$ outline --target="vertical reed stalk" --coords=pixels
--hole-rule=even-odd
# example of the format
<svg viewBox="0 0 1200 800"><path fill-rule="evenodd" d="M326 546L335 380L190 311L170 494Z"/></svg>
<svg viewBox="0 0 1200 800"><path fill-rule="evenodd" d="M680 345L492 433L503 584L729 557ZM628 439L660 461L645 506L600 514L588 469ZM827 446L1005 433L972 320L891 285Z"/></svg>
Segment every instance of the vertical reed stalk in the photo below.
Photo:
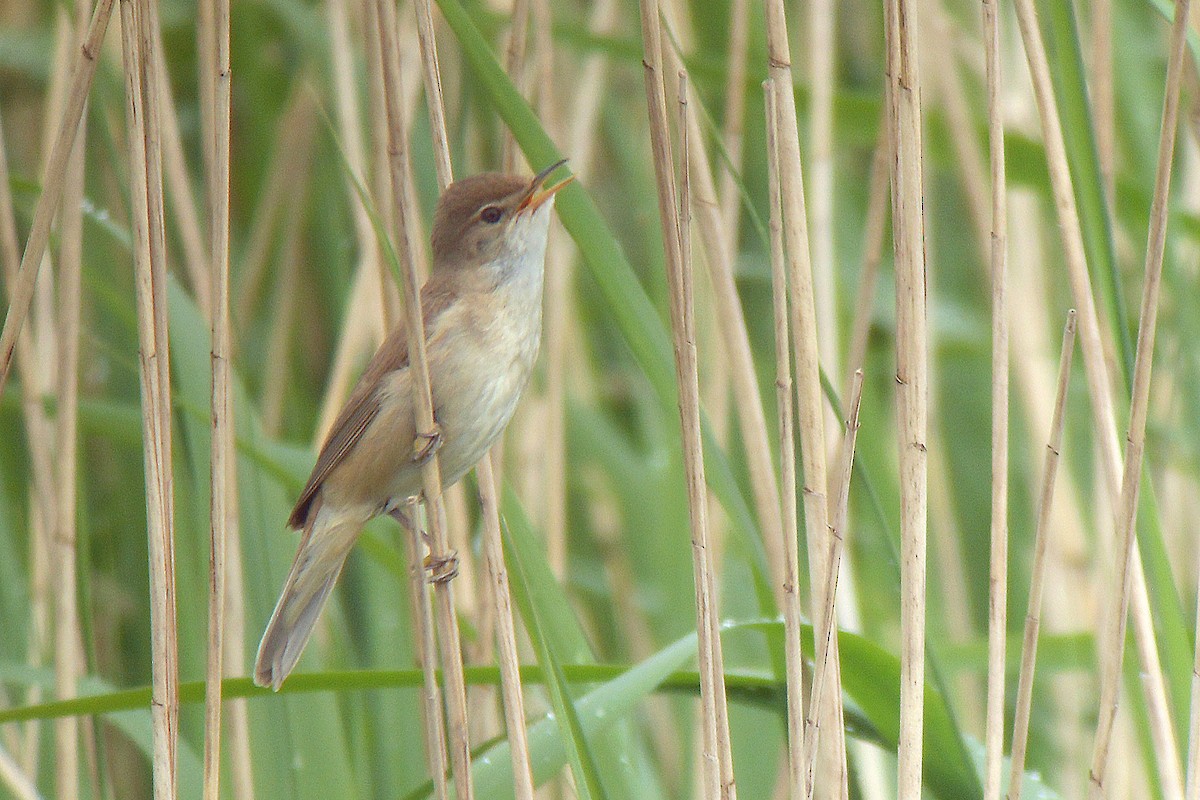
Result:
<svg viewBox="0 0 1200 800"><path fill-rule="evenodd" d="M152 664L153 785L156 800L173 800L177 795L176 752L178 732L178 668L174 586L172 454L170 423L170 397L165 285L165 264L158 105L154 79L152 32L158 23L153 0L121 0L132 196L132 218L142 400L150 579Z"/></svg>
<svg viewBox="0 0 1200 800"><path fill-rule="evenodd" d="M733 769L722 652L718 619L714 561L709 534L701 430L691 237L691 184L689 164L688 109L686 72L678 75L679 133L681 139L680 182L674 214L660 215L664 229L675 219L677 246L673 260L668 254L668 282L672 300L672 326L675 342L677 383L679 390L684 465L696 582L703 585L703 598L698 607L698 627L704 624L708 640L708 663L700 666L709 673L710 697L705 702L706 714L711 714L719 779L719 797L723 800L736 800L736 787ZM651 133L665 143L669 143L667 127L653 122L658 113L651 111ZM664 196L676 196L669 182L665 183L659 178L660 213ZM663 101L661 122L665 122L665 83L655 79L657 91ZM662 72L661 41L659 37L659 51L652 57ZM643 5L643 36L647 34L645 10ZM648 87L648 101L652 102L655 92ZM659 150L656 154L656 173L659 168ZM653 76L648 68L646 76L648 83ZM703 605L704 617L699 617Z"/></svg>
<svg viewBox="0 0 1200 800"><path fill-rule="evenodd" d="M809 134L812 147L809 195L812 200L811 208L813 280L820 359L827 373L833 375L840 374L838 309L835 261L834 220L835 207L834 186L833 104L837 45L835 0L815 0L809 4L808 54L812 95Z"/></svg>
<svg viewBox="0 0 1200 800"><path fill-rule="evenodd" d="M725 232L728 250L723 256L732 263L737 247L741 201L738 185L738 173L742 164L744 122L747 84L749 29L748 0L730 0L729 42L726 63L728 73L725 89L722 140L728 163L721 169L718 195L720 206L721 230Z"/></svg>
<svg viewBox="0 0 1200 800"><path fill-rule="evenodd" d="M1132 585L1132 553L1135 547L1136 516L1149 405L1150 386L1168 216L1168 208L1190 0L1181 0L1176 4L1162 114L1159 145L1145 263L1145 272L1127 439L1117 517L1116 588L1106 618L1109 651L1105 656L1101 677L1100 713L1091 769L1092 797L1102 797L1111 729L1115 715L1124 648L1127 609ZM1165 705L1159 711L1151 707L1150 731L1166 796L1182 798L1183 786L1169 710Z"/></svg>
<svg viewBox="0 0 1200 800"><path fill-rule="evenodd" d="M485 455L476 467L480 494L481 512L484 523L483 548L495 609L501 685L514 782L514 793L516 800L532 800L534 791L525 724L524 702L519 671L519 656L516 643L516 634L499 521L499 506L490 455Z"/></svg>
<svg viewBox="0 0 1200 800"><path fill-rule="evenodd" d="M1051 514L1058 462L1061 454L1066 400L1073 354L1076 323L1075 311L1070 310L1064 331L1060 360L1059 376L1053 415L1043 466L1042 484L1039 498L1033 562L1022 649L1022 657L1014 716L1008 800L1020 800L1032 699L1033 679L1036 662L1047 551L1051 526Z"/></svg>
<svg viewBox="0 0 1200 800"><path fill-rule="evenodd" d="M208 184L209 229L211 233L210 271L211 341L210 560L209 568L208 643L206 675L203 797L207 800L219 800L222 709L227 584L226 549L229 542L237 543L235 426L233 417L229 285L229 209L231 98L230 52L230 0L205 0L214 25L210 30L200 32L212 49L212 71L201 76L213 105L201 111L210 120L204 129L211 132Z"/></svg>
<svg viewBox="0 0 1200 800"><path fill-rule="evenodd" d="M689 147L689 173L694 183L694 200L689 211L699 215L698 231L702 240L715 300L717 322L729 364L739 432L744 442L751 488L768 563L777 573L771 576L777 592L777 602L783 603L783 583L782 521L780 517L780 495L771 456L770 438L754 366L749 335L734 275L736 242L729 242L729 233L723 226L713 174L707 153L702 146ZM697 115L690 112L682 122L691 141L703 142L703 135ZM669 50L672 69L682 69L682 60L674 50Z"/></svg>
<svg viewBox="0 0 1200 800"><path fill-rule="evenodd" d="M1094 428L1097 433L1104 480L1111 497L1119 498L1121 490L1121 453L1117 435L1113 396L1084 249L1081 226L1073 191L1063 135L1050 75L1047 56L1032 0L1016 0L1015 7L1031 75L1046 152L1052 190L1061 233L1067 271L1078 312L1080 344L1089 390ZM1169 716L1161 671L1158 664L1147 590L1139 553L1135 546L1130 556L1132 603L1130 609L1144 677L1144 689L1151 716L1163 736L1169 735L1160 722ZM1112 731L1113 712L1101 711L1093 755L1094 764L1104 760L1100 751L1107 752ZM1101 704L1111 709L1116 702L1117 686L1107 681L1102 687ZM1100 774L1092 772L1093 792L1099 792L1103 779L1103 767Z"/></svg>
<svg viewBox="0 0 1200 800"><path fill-rule="evenodd" d="M410 243L406 189L408 185L408 157L402 106L399 56L394 7L388 0L377 0L378 32L388 124L388 159L396 226L395 230L400 258L411 368L414 376L414 402L418 435L416 447L438 435L434 419L423 321L420 309L420 285ZM450 581L434 578L434 596L446 697L450 758L457 798L470 800L473 796L470 768L470 748L460 634ZM423 494L430 532L430 558L433 564L449 564L454 557L448 549L439 461L435 452L422 467Z"/></svg>
<svg viewBox="0 0 1200 800"><path fill-rule="evenodd" d="M54 572L57 578L55 633L55 689L58 699L73 698L78 692L78 680L85 671L77 597L78 556L76 542L78 426L78 394L82 249L82 214L85 174L86 104L65 176L64 199L59 215L58 344L56 387L57 408L54 441L56 468L56 516L51 521ZM71 800L79 796L79 720L64 717L55 722L56 739L55 762L57 798ZM65 13L60 17L70 28L71 51L83 41L88 10L85 3L76 2L74 24Z"/></svg>
<svg viewBox="0 0 1200 800"><path fill-rule="evenodd" d="M991 200L990 268L992 292L992 355L991 524L990 528L991 548L989 590L988 680L985 743L985 800L998 800L1000 796L1004 735L1005 689L1005 656L1007 632L1008 550L1009 326L1007 300L1007 191L1004 144L1004 124L1001 102L1002 82L998 12L995 0L984 0L982 5L985 46Z"/></svg>
<svg viewBox="0 0 1200 800"><path fill-rule="evenodd" d="M774 79L768 79L763 83L766 118L773 304L775 329L776 381L782 493L782 524L779 531L782 547L784 638L787 710L788 769L787 796L795 800L805 796L804 773L808 760L805 753L803 685L803 660L800 642L801 610L799 592L800 580L793 405L787 299L787 286L783 234L779 138L778 92Z"/></svg>
<svg viewBox="0 0 1200 800"><path fill-rule="evenodd" d="M888 63L888 123L892 144L893 165L892 180L893 236L896 283L897 382L901 522L901 682L898 775L898 797L902 800L915 800L921 795L924 677L926 540L928 504L927 490L928 346L924 236L924 190L922 169L921 92L914 8L910 0L888 0L884 8Z"/></svg>
<svg viewBox="0 0 1200 800"><path fill-rule="evenodd" d="M848 523L848 506L863 384L863 372L859 370L854 373L848 400L845 430L839 453L837 484L830 518L829 567L824 576L826 583L824 590L825 606L819 610L819 624L814 627L814 669L812 690L808 716L805 722L808 756L806 772L806 796L812 799L815 785L820 730L818 715L827 686L827 676L831 673L835 680L831 689L841 693L839 654L836 644L836 605L837 589ZM841 746L834 752L840 763L835 764L839 779L833 789L844 798L848 796L848 772L846 763L842 721L839 717L835 736L841 739Z"/></svg>
<svg viewBox="0 0 1200 800"><path fill-rule="evenodd" d="M70 154L77 136L98 60L99 49L104 37L115 0L97 0L86 37L81 47L68 98L59 129L50 151L28 238L16 279L9 287L9 307L0 336L0 395L4 390L10 371L17 339L30 307L38 271L49 240L50 227L62 199L63 187Z"/></svg>
<svg viewBox="0 0 1200 800"><path fill-rule="evenodd" d="M435 162L439 185L443 187L448 186L453 179L440 73L431 5L431 0L416 0L415 5L418 37L427 105L433 139Z"/></svg>

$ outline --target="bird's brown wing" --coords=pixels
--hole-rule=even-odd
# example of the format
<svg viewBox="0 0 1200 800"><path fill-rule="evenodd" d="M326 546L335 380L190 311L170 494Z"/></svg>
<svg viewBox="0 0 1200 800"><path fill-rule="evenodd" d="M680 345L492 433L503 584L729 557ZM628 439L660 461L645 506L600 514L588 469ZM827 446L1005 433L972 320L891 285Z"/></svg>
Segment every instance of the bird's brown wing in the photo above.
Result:
<svg viewBox="0 0 1200 800"><path fill-rule="evenodd" d="M321 449L312 473L288 520L289 527L299 529L304 526L316 495L324 481L354 447L380 410L379 384L385 374L408 367L409 359L406 327L399 325L388 336L373 357L334 423ZM434 320L451 302L455 293L435 275L422 290L423 319L427 336Z"/></svg>

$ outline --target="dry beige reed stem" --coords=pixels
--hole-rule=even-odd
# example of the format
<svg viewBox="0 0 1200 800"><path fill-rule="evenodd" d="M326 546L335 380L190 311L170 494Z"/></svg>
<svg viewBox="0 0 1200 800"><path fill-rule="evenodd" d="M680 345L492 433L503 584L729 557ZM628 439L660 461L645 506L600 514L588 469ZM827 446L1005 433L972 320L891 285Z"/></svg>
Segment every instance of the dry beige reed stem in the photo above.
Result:
<svg viewBox="0 0 1200 800"><path fill-rule="evenodd" d="M490 455L485 455L477 466L480 500L484 524L483 543L485 559L496 612L495 616L501 685L514 782L514 793L516 800L532 800L534 791L525 724L524 703L522 694L515 626L499 521L499 506Z"/></svg>
<svg viewBox="0 0 1200 800"><path fill-rule="evenodd" d="M410 243L408 197L408 157L402 106L399 56L395 20L395 7L387 0L377 0L378 32L388 124L388 156L398 247L402 268L409 351L414 378L414 404L419 441L436 434L423 321L420 311L420 285ZM461 637L454 606L451 581L435 581L433 591L446 696L450 759L456 794L460 800L469 800L474 796L470 770L470 750L465 683L461 655ZM430 557L434 563L446 563L455 556L448 549L439 460L435 453L422 466L423 495L430 533Z"/></svg>
<svg viewBox="0 0 1200 800"><path fill-rule="evenodd" d="M848 371L843 386L847 393L853 382L853 374L864 367L875 297L875 293L880 263L882 259L889 200L889 144L884 130L875 148L870 173L870 185L863 229L863 260L858 287L856 291L855 308L847 360Z"/></svg>
<svg viewBox="0 0 1200 800"><path fill-rule="evenodd" d="M787 796L796 800L804 796L806 757L804 732L803 663L800 641L802 613L799 594L800 577L798 545L798 518L790 347L788 327L787 290L779 167L778 93L774 79L763 82L766 119L770 219L769 217L776 360L776 381L782 493L783 497L781 535L783 552L782 569L785 663L787 702L788 767Z"/></svg>
<svg viewBox="0 0 1200 800"><path fill-rule="evenodd" d="M251 223L244 257L240 261L236 306L233 310L234 318L243 322L249 319L268 272L277 223L298 183L304 179L304 171L293 168L293 154L307 151L312 138L316 110L312 93L305 88L306 81L302 78L296 81L277 125L274 139L277 143L268 168L265 184L260 194Z"/></svg>
<svg viewBox="0 0 1200 800"><path fill-rule="evenodd" d="M744 315L734 276L734 244L729 241L730 233L724 228L708 155L702 146L689 147L689 174L694 178L693 199L689 210L699 216L697 228L702 239L716 306L718 324L729 363L739 431L744 441L751 488L763 542L776 590L777 603L783 601L783 584L782 521L780 517L780 495L771 456L770 440ZM703 138L697 114L689 113L683 123L690 141L701 142ZM675 50L669 50L673 69L682 69L682 62Z"/></svg>
<svg viewBox="0 0 1200 800"><path fill-rule="evenodd" d="M32 469L30 477L30 635L27 650L27 665L41 668L49 654L50 605L53 588L49 575L48 530L56 509L52 423L41 399L52 390L51 357L55 346L53 324L35 314L16 338L16 362L21 374L20 388L22 413ZM16 282L21 256L5 149L0 145L0 254L6 286L11 288ZM10 748L17 754L18 764L27 773L36 774L39 754L40 723L36 719L26 725L21 735L11 728ZM42 687L33 684L23 694L26 705L40 702ZM48 282L52 276L47 273L41 277Z"/></svg>
<svg viewBox="0 0 1200 800"><path fill-rule="evenodd" d="M308 191L308 168L311 151L307 146L294 152L291 161L293 170L302 175L285 200L285 216L281 237L281 246L276 261L276 288L269 302L272 314L266 349L266 365L260 402L263 431L270 436L279 436L283 421L284 407L289 385L289 354L295 339L294 332L297 312L299 275L302 256L306 202Z"/></svg>
<svg viewBox="0 0 1200 800"><path fill-rule="evenodd" d="M726 82L722 131L722 140L728 163L722 162L718 195L720 204L721 230L725 231L729 249L725 256L731 263L736 254L741 203L738 173L742 163L747 82L749 30L748 0L730 0L729 41L725 66L729 70Z"/></svg>
<svg viewBox="0 0 1200 800"><path fill-rule="evenodd" d="M698 603L698 629L703 626L708 640L708 662L700 666L708 673L709 697L703 699L706 715L713 717L714 745L720 783L716 797L726 800L736 800L736 790L725 689L723 660L716 602L715 569L708 523L707 487L704 473L694 303L694 285L691 240L691 185L689 159L687 75L681 71L678 75L679 131L681 148L678 205L661 217L664 228L674 219L677 229L677 251L667 257L669 290L672 297L672 327L675 340L676 379L679 390L683 453L696 584L703 587L702 601ZM663 100L661 118L653 108L650 114L652 138L656 136L664 143L669 142L669 131L654 120L665 122L665 85L649 66L646 71L648 101L652 106L655 93ZM659 181L660 212L663 198L670 196L670 161L666 163L668 182ZM661 38L657 38L657 52L650 56L662 71ZM643 4L643 35L647 35L645 8ZM656 172L662 166L656 156Z"/></svg>
<svg viewBox="0 0 1200 800"><path fill-rule="evenodd" d="M447 800L449 796L447 777L447 755L441 690L436 675L437 644L433 620L433 612L422 562L423 555L420 535L419 503L413 500L406 509L415 526L410 535L405 537L410 573L409 587L411 604L416 622L417 635L413 639L414 655L423 672L422 717L429 771L434 785L434 796L440 800Z"/></svg>
<svg viewBox="0 0 1200 800"><path fill-rule="evenodd" d="M4 748L0 746L0 784L6 787L17 800L42 800L34 781L25 773L13 757Z"/></svg>
<svg viewBox="0 0 1200 800"><path fill-rule="evenodd" d="M1077 211L1063 137L1044 44L1041 39L1033 0L1016 0L1015 5L1036 99L1068 276L1079 315L1079 335L1093 418L1093 427L1097 433L1102 473L1109 495L1116 501L1120 494L1121 474L1121 454L1117 431L1112 388L1084 251L1081 226ZM1131 553L1132 592L1130 608L1142 671L1149 720L1155 736L1164 741L1172 735L1164 680L1158 658L1146 584L1137 547ZM1098 730L1097 743L1107 740L1110 735ZM1101 715L1101 727L1111 727L1104 723L1105 715ZM1111 698L1101 698L1105 702L1116 702Z"/></svg>
<svg viewBox="0 0 1200 800"><path fill-rule="evenodd" d="M54 441L56 469L56 515L53 521L53 561L56 578L55 661L55 689L57 698L71 698L77 694L79 677L85 672L77 595L76 513L77 509L78 401L82 258L82 210L85 176L86 114L85 110L68 164L59 227L58 323L56 393L57 405ZM73 800L79 796L79 720L66 718L55 721L56 743L55 759L56 795L63 800ZM88 14L87 4L77 0L74 11L75 22L72 26L64 13L60 19L71 27L69 53L82 43Z"/></svg>
<svg viewBox="0 0 1200 800"><path fill-rule="evenodd" d="M836 49L835 10L837 5L834 0L815 0L809 3L808 48L809 75L811 90L809 129L811 148L808 196L811 200L812 250L813 280L820 360L827 373L833 375L840 374L839 334L834 231L835 226L833 112Z"/></svg>
<svg viewBox="0 0 1200 800"><path fill-rule="evenodd" d="M825 411L821 390L813 269L811 263L802 166L794 94L781 88L792 86L791 61L787 36L787 25L782 0L769 0L766 9L769 76L781 90L777 92L780 156L780 178L790 294L797 402L797 419L804 479L803 502L812 591L812 608L824 607L823 589L828 549L828 477L826 459ZM820 725L838 725L840 694L831 693L819 713Z"/></svg>
<svg viewBox="0 0 1200 800"><path fill-rule="evenodd" d="M677 384L682 384L683 354L679 337L682 313L676 281L683 258L679 215L665 91L662 56L662 39L659 3L655 0L640 0L643 53L643 70L660 221L664 244L673 334L675 338L675 357ZM707 578L707 542L698 536L695 519L706 512L693 504L691 480L693 472L685 442L685 465L692 530L692 547L696 610L703 735L699 740L703 749L699 760L703 797L710 800L720 797L722 788L721 759L717 756L718 716L715 699L714 644L709 620L715 602ZM684 387L679 385L681 425L686 430Z"/></svg>
<svg viewBox="0 0 1200 800"><path fill-rule="evenodd" d="M525 83L524 76L527 57L527 45L531 12L531 0L513 0L510 15L510 26L505 56L504 68L518 90L525 94ZM516 172L521 160L521 154L515 138L509 128L504 128L501 163L504 172Z"/></svg>
<svg viewBox="0 0 1200 800"><path fill-rule="evenodd" d="M1115 90L1113 64L1113 38L1112 0L1090 0L1090 22L1088 96L1091 103L1092 121L1095 130L1097 153L1105 188L1110 202L1113 197L1116 169L1115 116Z"/></svg>
<svg viewBox="0 0 1200 800"><path fill-rule="evenodd" d="M1076 325L1076 311L1070 310L1064 330L1060 360L1059 376L1052 421L1043 466L1043 475L1039 499L1033 563L1030 580L1029 598L1025 621L1021 664L1014 715L1008 800L1019 800L1024 768L1041 613L1041 603L1046 567L1046 558L1049 540L1054 491L1062 445L1066 400L1073 354Z"/></svg>
<svg viewBox="0 0 1200 800"><path fill-rule="evenodd" d="M814 670L809 715L805 722L806 744L809 759L806 772L807 797L812 798L815 785L820 729L815 711L819 708L827 688L827 677L830 673L836 681L840 673L836 643L836 600L839 575L845 544L844 540L848 525L848 506L863 384L863 371L858 369L854 374L849 392L844 434L839 452L837 484L830 518L829 567L825 575L825 606L815 611L820 615L819 623L814 629ZM838 769L838 792L843 798L848 797L848 772L843 738L842 745L837 752L842 762L834 766ZM838 719L839 725L834 735L842 734L842 720ZM830 688L841 692L840 682Z"/></svg>
<svg viewBox="0 0 1200 800"><path fill-rule="evenodd" d="M378 342L396 322L394 311L387 292L396 290L379 269L380 255L378 242L366 207L357 190L358 185L369 193L367 158L364 149L365 136L361 111L359 107L353 48L349 31L347 0L332 0L329 4L330 47L335 109L340 141L344 150L349 174L347 178L347 194L350 198L359 256L359 265L355 281L368 277L374 282L374 298L380 321Z"/></svg>
<svg viewBox="0 0 1200 800"><path fill-rule="evenodd" d="M1103 797L1112 725L1115 717L1125 640L1127 608L1131 591L1136 514L1142 469L1159 298L1168 219L1168 208L1190 0L1178 0L1171 40L1145 263L1145 273L1137 343L1127 440L1117 514L1116 590L1106 614L1107 653L1102 654L1101 687L1098 723L1091 770L1091 797ZM1164 791L1167 797L1183 797L1183 785L1170 717L1151 721L1150 729Z"/></svg>
<svg viewBox="0 0 1200 800"><path fill-rule="evenodd" d="M1000 797L1004 735L1005 691L1005 656L1007 632L1008 550L1009 326L1007 300L1007 193L1002 106L1001 46L997 4L994 0L984 0L982 5L985 46L991 192L991 227L989 259L992 291L992 374L991 501L987 710L985 736L985 800L996 800ZM1070 324L1073 331L1073 315Z"/></svg>
<svg viewBox="0 0 1200 800"><path fill-rule="evenodd" d="M78 391L82 249L82 207L85 173L85 114L69 161L59 225L58 325L57 402L54 443L56 469L56 515L52 523L54 534L52 541L55 577L55 691L58 698L64 699L76 696L78 679L85 672L77 597L76 511L77 507ZM79 721L72 717L55 721L56 741L55 759L56 795L61 800L75 800L79 795ZM88 10L77 3L76 13L79 25L72 38L77 42L82 36Z"/></svg>
<svg viewBox="0 0 1200 800"><path fill-rule="evenodd" d="M0 338L0 394L2 394L9 375L17 339L30 307L38 271L49 240L50 227L60 202L70 153L77 135L96 68L98 55L115 0L98 0L79 57L72 79L72 85L60 127L47 160L47 165L20 268L15 281L9 287L10 303Z"/></svg>
<svg viewBox="0 0 1200 800"><path fill-rule="evenodd" d="M440 73L431 5L431 0L415 0L418 36L426 98L432 133L435 162L439 185L446 187L453 179Z"/></svg>
<svg viewBox="0 0 1200 800"><path fill-rule="evenodd" d="M889 81L887 92L893 160L892 184L893 234L896 289L897 384L901 521L901 687L898 750L898 797L902 800L916 800L921 795L924 676L926 545L928 502L927 492L928 338L926 313L921 110L921 86L918 65L915 12L909 0L890 0L884 5Z"/></svg>
<svg viewBox="0 0 1200 800"><path fill-rule="evenodd" d="M428 763L438 800L447 800L449 796L447 777L448 754L441 687L436 674L438 653L430 592L422 566L423 552L415 527L409 536L405 537L410 567L409 587L415 625L414 652L423 674L422 718ZM378 33L382 28L379 13L379 4L374 0L365 0L365 27L370 40L367 45L368 80L375 161L377 168L372 171L375 179L375 201L384 226L394 240L398 228L393 211L393 188L390 182L390 171L382 166L389 164L389 119L383 60ZM382 286L394 286L381 258L378 266ZM419 504L414 502L409 508L409 518L420 526ZM411 260L414 249L413 242L409 241L406 253ZM326 402L332 413L341 405L340 401L335 405Z"/></svg>
<svg viewBox="0 0 1200 800"><path fill-rule="evenodd" d="M127 127L129 135L136 300L139 334L139 372L141 380L150 582L152 665L153 784L156 800L172 800L177 794L176 753L178 733L178 671L174 587L172 474L171 465L170 396L166 315L163 213L157 94L154 83L152 32L157 22L152 3L121 0L127 103Z"/></svg>
<svg viewBox="0 0 1200 800"><path fill-rule="evenodd" d="M198 33L208 41L213 53L211 71L201 76L201 82L209 83L212 106L201 110L209 120L204 129L211 132L208 182L209 228L211 232L209 290L211 309L211 391L210 535L208 647L206 672L203 798L207 800L220 800L222 700L222 679L224 674L226 598L226 546L238 542L236 508L236 454L232 398L231 331L229 297L229 211L231 96L230 55L230 0L205 0L213 26Z"/></svg>
<svg viewBox="0 0 1200 800"><path fill-rule="evenodd" d="M491 604L501 678L501 685L514 779L514 792L517 800L532 800L534 788L525 723L524 699L519 670L520 666L511 596L503 552L499 515L498 480L491 465L493 456L489 453L484 456L476 467L476 472L484 531L485 560L491 591ZM435 147L440 148L437 159L449 166L451 161L447 140L435 138ZM444 120L440 90L440 75L435 83L440 91L428 99L431 105L436 103ZM440 188L445 191L453 173L449 170L439 176ZM430 68L437 75L436 59Z"/></svg>

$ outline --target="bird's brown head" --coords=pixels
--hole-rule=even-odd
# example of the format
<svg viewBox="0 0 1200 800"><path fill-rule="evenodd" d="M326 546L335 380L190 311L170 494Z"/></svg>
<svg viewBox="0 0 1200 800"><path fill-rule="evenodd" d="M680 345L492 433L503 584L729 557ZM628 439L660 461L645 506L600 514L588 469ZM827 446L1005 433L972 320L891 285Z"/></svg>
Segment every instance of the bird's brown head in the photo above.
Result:
<svg viewBox="0 0 1200 800"><path fill-rule="evenodd" d="M432 234L433 264L438 271L475 267L520 253L531 233L540 225L543 234L548 221L548 216L537 211L551 208L553 195L570 182L573 176L546 188L542 185L550 174L564 164L562 160L543 170L531 179L503 173L484 173L453 182L442 195L435 210Z"/></svg>

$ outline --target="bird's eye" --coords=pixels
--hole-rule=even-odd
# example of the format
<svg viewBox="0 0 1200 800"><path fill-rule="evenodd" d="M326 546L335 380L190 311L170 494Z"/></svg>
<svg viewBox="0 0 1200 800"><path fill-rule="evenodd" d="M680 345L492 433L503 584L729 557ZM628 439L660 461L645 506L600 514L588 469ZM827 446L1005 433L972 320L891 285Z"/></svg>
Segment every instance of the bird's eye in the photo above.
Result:
<svg viewBox="0 0 1200 800"><path fill-rule="evenodd" d="M503 213L499 207L495 206L487 206L480 213L480 218L485 222L491 224L497 223L501 220Z"/></svg>

